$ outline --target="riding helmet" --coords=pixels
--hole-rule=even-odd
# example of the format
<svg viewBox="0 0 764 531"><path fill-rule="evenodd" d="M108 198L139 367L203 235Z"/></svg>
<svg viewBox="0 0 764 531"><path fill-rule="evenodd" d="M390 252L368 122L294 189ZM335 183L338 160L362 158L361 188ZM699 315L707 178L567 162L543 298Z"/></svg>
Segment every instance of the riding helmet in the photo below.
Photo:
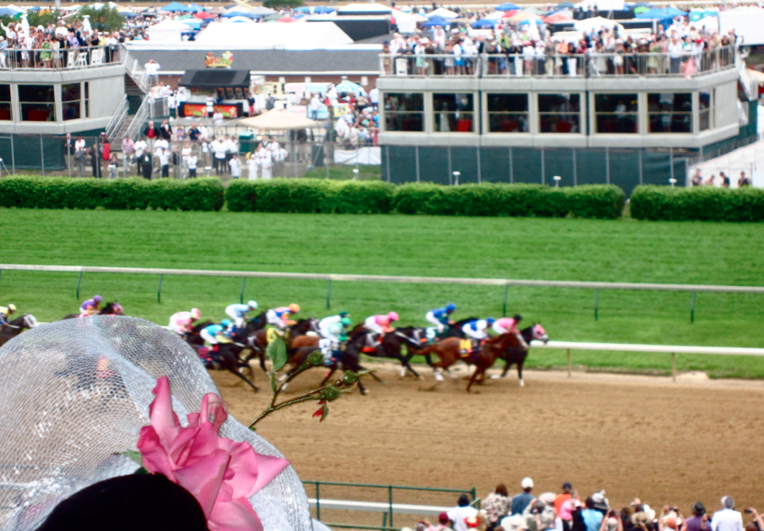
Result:
<svg viewBox="0 0 764 531"><path fill-rule="evenodd" d="M399 319L399 315L395 312L390 312L387 316L389 320L394 321L400 320Z"/></svg>
<svg viewBox="0 0 764 531"><path fill-rule="evenodd" d="M13 304L9 304L7 308L8 308L9 311L16 311L16 306Z"/></svg>
<svg viewBox="0 0 764 531"><path fill-rule="evenodd" d="M454 303L448 303L446 307L446 312L450 313L456 310L456 305L452 304Z"/></svg>
<svg viewBox="0 0 764 531"><path fill-rule="evenodd" d="M344 311L340 311L339 314L340 317L349 317L349 312L342 310Z"/></svg>
<svg viewBox="0 0 764 531"><path fill-rule="evenodd" d="M289 305L288 308L291 313L296 313L300 311L300 306L297 304L293 303Z"/></svg>
<svg viewBox="0 0 764 531"><path fill-rule="evenodd" d="M230 320L226 319L225 319L221 321L221 326L228 328L232 324Z"/></svg>
<svg viewBox="0 0 764 531"><path fill-rule="evenodd" d="M193 308L191 311L191 315L193 319L198 320L200 317L200 310L196 308Z"/></svg>
<svg viewBox="0 0 764 531"><path fill-rule="evenodd" d="M351 324L351 320L347 317L343 317L341 320L341 324L344 326L348 326Z"/></svg>
<svg viewBox="0 0 764 531"><path fill-rule="evenodd" d="M522 320L522 316L519 314L515 314L513 318L517 324L519 322Z"/></svg>
<svg viewBox="0 0 764 531"><path fill-rule="evenodd" d="M257 301L251 300L248 303L248 307L251 309L257 309L258 307Z"/></svg>
<svg viewBox="0 0 764 531"><path fill-rule="evenodd" d="M495 319L491 317L488 317L486 320L486 321L488 325L492 325L495 321Z"/></svg>
<svg viewBox="0 0 764 531"><path fill-rule="evenodd" d="M101 302L102 301L102 297L100 295L96 295L93 297L93 301L97 302Z"/></svg>

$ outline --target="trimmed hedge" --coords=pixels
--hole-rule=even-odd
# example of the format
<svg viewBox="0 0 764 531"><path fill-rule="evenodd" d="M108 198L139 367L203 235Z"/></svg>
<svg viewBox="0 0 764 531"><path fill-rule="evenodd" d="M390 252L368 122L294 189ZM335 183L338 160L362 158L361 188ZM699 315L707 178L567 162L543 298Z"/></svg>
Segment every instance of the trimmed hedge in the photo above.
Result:
<svg viewBox="0 0 764 531"><path fill-rule="evenodd" d="M269 181L233 181L225 192L228 210L242 212L354 213L390 213L438 215L564 217L570 214L577 217L615 219L621 215L625 199L625 193L617 186L589 185L572 188L551 188L547 186L526 184L471 184L455 186L445 186L428 183L414 183L394 185L379 181L332 181L320 179L278 179Z"/></svg>
<svg viewBox="0 0 764 531"><path fill-rule="evenodd" d="M658 186L638 186L633 192L630 201L631 217L642 220L690 221L694 220L709 221L759 222L764 220L764 190L751 187L732 189L709 187L700 187L686 188Z"/></svg>
<svg viewBox="0 0 764 531"><path fill-rule="evenodd" d="M104 179L53 177L9 177L0 179L0 207L63 209L94 209L100 207L106 209L120 210L133 209L152 209L194 211L219 211L224 203L224 188L218 179L204 178L182 181L167 179L149 181L138 178L109 180Z"/></svg>

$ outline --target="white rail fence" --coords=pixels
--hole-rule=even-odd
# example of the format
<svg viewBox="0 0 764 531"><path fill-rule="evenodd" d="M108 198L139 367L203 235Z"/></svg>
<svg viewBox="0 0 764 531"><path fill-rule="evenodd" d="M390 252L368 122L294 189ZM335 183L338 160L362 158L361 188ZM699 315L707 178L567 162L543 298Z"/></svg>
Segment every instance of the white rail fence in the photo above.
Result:
<svg viewBox="0 0 764 531"><path fill-rule="evenodd" d="M691 292L690 319L693 323L696 298L698 292L764 294L764 287L756 286L638 283L577 281L553 281L514 279L404 276L339 274L245 271L113 267L15 264L0 264L0 275L5 271L73 272L78 274L76 294L78 300L81 281L84 273L146 274L159 276L157 298L160 303L163 275L237 277L242 279L240 299L243 303L246 278L270 278L327 281L327 310L331 306L331 282L370 282L501 286L504 286L503 306L503 314L506 315L506 308L509 286L586 289L594 289L594 319L598 320L599 290L638 290Z"/></svg>
<svg viewBox="0 0 764 531"><path fill-rule="evenodd" d="M571 350L628 352L667 353L672 355L672 380L676 382L677 371L676 362L676 354L696 354L750 356L764 356L764 348L711 347L693 346L628 344L551 341L545 344L539 341L532 341L530 347L563 350L567 350L567 365L568 377L572 376L572 359Z"/></svg>

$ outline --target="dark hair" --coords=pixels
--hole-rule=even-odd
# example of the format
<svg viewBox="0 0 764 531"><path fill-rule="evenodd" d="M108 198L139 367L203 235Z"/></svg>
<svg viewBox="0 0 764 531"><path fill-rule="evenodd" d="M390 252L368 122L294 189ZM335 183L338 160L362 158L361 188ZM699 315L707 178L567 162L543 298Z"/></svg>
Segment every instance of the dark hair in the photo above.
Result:
<svg viewBox="0 0 764 531"><path fill-rule="evenodd" d="M505 496L508 496L508 491L506 486L503 483L496 486L495 493L498 494Z"/></svg>
<svg viewBox="0 0 764 531"><path fill-rule="evenodd" d="M587 497L585 501L585 505L587 509L593 509L595 508L595 504L594 500L590 497Z"/></svg>
<svg viewBox="0 0 764 531"><path fill-rule="evenodd" d="M470 504L470 499L468 495L466 494L461 494L458 500L458 506L461 507L469 506Z"/></svg>

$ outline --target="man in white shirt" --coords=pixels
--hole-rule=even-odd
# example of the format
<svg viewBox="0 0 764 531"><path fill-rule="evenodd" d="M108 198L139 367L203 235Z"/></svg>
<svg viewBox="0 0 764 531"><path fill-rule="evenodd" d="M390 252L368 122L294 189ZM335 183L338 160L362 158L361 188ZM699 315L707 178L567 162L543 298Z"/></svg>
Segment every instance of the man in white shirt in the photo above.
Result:
<svg viewBox="0 0 764 531"><path fill-rule="evenodd" d="M712 531L743 531L743 527L742 516L740 512L734 510L734 499L730 496L724 496L721 500L721 502L723 509L713 514L711 523Z"/></svg>
<svg viewBox="0 0 764 531"><path fill-rule="evenodd" d="M155 156L159 156L160 150L164 149L165 150L169 150L169 142L166 140L161 138L156 141L154 145L155 147L155 153L154 151Z"/></svg>
<svg viewBox="0 0 764 531"><path fill-rule="evenodd" d="M228 162L230 167L231 173L233 179L239 179L241 174L241 163L236 153L233 153L231 158Z"/></svg>
<svg viewBox="0 0 764 531"><path fill-rule="evenodd" d="M670 58L670 73L674 74L678 74L680 70L683 51L683 43L679 39L675 32L669 43L667 50Z"/></svg>
<svg viewBox="0 0 764 531"><path fill-rule="evenodd" d="M379 100L379 92L378 88L374 87L369 93L369 98L370 102L375 110L378 108Z"/></svg>
<svg viewBox="0 0 764 531"><path fill-rule="evenodd" d="M192 151L190 155L186 159L187 166L189 171L189 178L197 178L197 169L198 159L195 153Z"/></svg>
<svg viewBox="0 0 764 531"><path fill-rule="evenodd" d="M155 60L151 59L149 62L144 65L145 71L149 81L150 85L152 86L157 83L158 77L158 73L160 66Z"/></svg>
<svg viewBox="0 0 764 531"><path fill-rule="evenodd" d="M214 160L214 164L217 176L223 174L226 170L226 155L227 151L226 146L224 142L219 140L214 140L210 146L213 152Z"/></svg>
<svg viewBox="0 0 764 531"><path fill-rule="evenodd" d="M134 150L136 158L140 158L148 148L147 142L141 136L134 144Z"/></svg>
<svg viewBox="0 0 764 531"><path fill-rule="evenodd" d="M478 511L473 507L471 507L468 495L462 494L459 498L457 507L450 509L447 513L448 518L453 522L453 531L467 531L469 529L465 520L468 518L478 516Z"/></svg>
<svg viewBox="0 0 764 531"><path fill-rule="evenodd" d="M318 112L320 108L321 102L319 98L318 94L314 94L310 102L309 113L309 118L314 120L318 120Z"/></svg>
<svg viewBox="0 0 764 531"><path fill-rule="evenodd" d="M163 148L159 148L159 153L158 151L157 157L159 160L161 168L161 177L169 177L169 166L171 154L167 149Z"/></svg>
<svg viewBox="0 0 764 531"><path fill-rule="evenodd" d="M58 25L55 30L55 36L60 36L65 39L68 35L68 29L65 25L63 20L58 21Z"/></svg>

